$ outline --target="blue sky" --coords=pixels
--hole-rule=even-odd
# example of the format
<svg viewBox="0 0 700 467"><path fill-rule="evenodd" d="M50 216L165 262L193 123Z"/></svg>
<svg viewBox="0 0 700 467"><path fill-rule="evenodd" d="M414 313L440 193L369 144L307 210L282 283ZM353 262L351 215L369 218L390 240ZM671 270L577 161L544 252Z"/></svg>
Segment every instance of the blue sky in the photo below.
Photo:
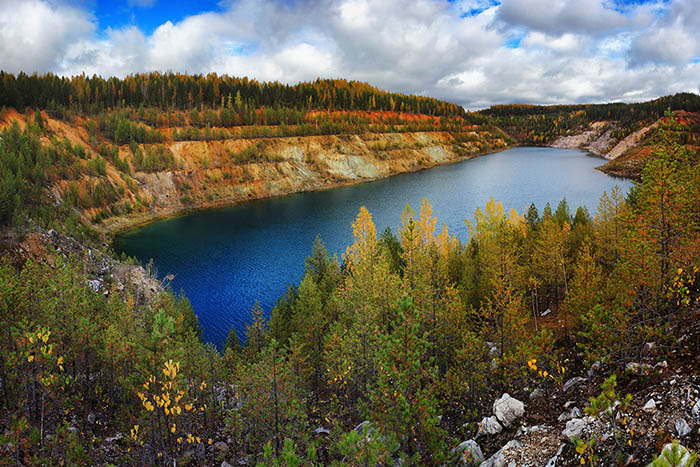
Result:
<svg viewBox="0 0 700 467"><path fill-rule="evenodd" d="M168 21L175 23L181 21L189 16L211 11L222 11L218 1L207 0L163 1L141 0L143 1L84 1L85 8L93 12L101 29L110 28L114 29L132 25L136 25L146 34L150 34L159 26Z"/></svg>
<svg viewBox="0 0 700 467"><path fill-rule="evenodd" d="M511 102L543 103L637 101L682 91L698 92L700 81L700 9L695 0L243 0L202 1L128 0L120 3L97 0L0 0L0 69L12 72L53 72L63 75L84 74L122 77L130 73L168 70L192 73L216 73L293 83L318 77L358 79L394 91L429 95L459 103L470 109Z"/></svg>

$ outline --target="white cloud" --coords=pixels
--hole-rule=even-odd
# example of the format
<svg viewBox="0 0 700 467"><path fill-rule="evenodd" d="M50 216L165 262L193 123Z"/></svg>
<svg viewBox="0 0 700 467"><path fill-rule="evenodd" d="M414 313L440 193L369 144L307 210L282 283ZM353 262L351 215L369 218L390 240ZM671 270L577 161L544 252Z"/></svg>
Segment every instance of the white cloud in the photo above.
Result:
<svg viewBox="0 0 700 467"><path fill-rule="evenodd" d="M39 0L20 1L2 0L0 4L0 68L10 72L24 71L28 73L56 70L67 52L70 44L92 35L96 29L91 15L82 10L66 5L55 5Z"/></svg>
<svg viewBox="0 0 700 467"><path fill-rule="evenodd" d="M430 95L475 108L510 102L551 103L649 99L673 92L698 90L700 36L700 11L691 0L680 0L614 8L608 0L504 0L499 6L494 0L329 0L235 0L220 3L220 11L199 13L177 22L165 22L148 35L134 25L116 29L100 29L89 12L66 4L42 0L0 1L0 69L11 71L51 71L67 75L80 73L123 76L136 71L169 70L196 73L216 72L291 83L323 77L341 77L366 81L385 89ZM506 47L514 37L520 38L518 48Z"/></svg>
<svg viewBox="0 0 700 467"><path fill-rule="evenodd" d="M658 15L652 28L638 35L632 43L630 51L631 59L633 64L653 63L668 63L680 65L700 57L700 38L698 34L700 27L700 10L695 0L677 0L665 9L665 14Z"/></svg>
<svg viewBox="0 0 700 467"><path fill-rule="evenodd" d="M567 33L600 34L609 33L625 26L629 23L629 18L620 12L606 6L605 2L601 0L503 0L498 12L498 18L508 25L522 27L552 35L561 35Z"/></svg>
<svg viewBox="0 0 700 467"><path fill-rule="evenodd" d="M534 31L527 34L521 42L521 45L527 48L534 47L544 47L562 53L575 53L583 49L584 42L584 38L578 35L569 33L553 37L541 32Z"/></svg>

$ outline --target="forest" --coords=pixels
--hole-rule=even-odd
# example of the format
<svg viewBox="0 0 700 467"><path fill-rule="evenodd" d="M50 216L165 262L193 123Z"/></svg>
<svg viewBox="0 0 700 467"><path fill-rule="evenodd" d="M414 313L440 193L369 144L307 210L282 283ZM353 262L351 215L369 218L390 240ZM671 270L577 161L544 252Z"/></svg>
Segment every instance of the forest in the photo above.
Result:
<svg viewBox="0 0 700 467"><path fill-rule="evenodd" d="M509 211L493 198L468 221L469 239L465 244L440 227L427 200L415 211L406 206L399 231L377 232L370 212L362 208L351 226L354 240L340 259L329 255L320 238L310 248L302 280L279 298L268 321L257 304L252 310L244 347L232 331L223 353L201 341L196 316L186 298L166 289L145 300L141 291L127 288L105 295L92 292L85 280L85 257L48 251L43 259L4 257L0 266L0 373L1 388L0 455L6 464L51 464L188 465L234 458L265 465L389 465L399 461L411 465L438 465L455 462L453 447L479 430L474 421L504 391L519 395L524 387L553 388L594 363L612 376L637 360L646 342L655 341L654 359L668 359L683 346L679 336L696 330L700 291L700 167L697 154L680 145L662 128L639 183L626 197L618 189L603 194L597 214L570 207L565 200L540 212L533 206L526 212ZM71 215L69 203L57 209L46 204L43 190L59 170L69 177L81 160L81 150L60 141L40 144L41 116L23 132L13 127L2 133L3 194L4 223L27 226L28 219L70 234L99 249L99 239ZM653 454L630 439L615 452L598 451L601 465L610 465L621 452L649 460ZM555 311L558 321L538 319L544 308Z"/></svg>
<svg viewBox="0 0 700 467"><path fill-rule="evenodd" d="M0 71L0 106L12 107L21 111L26 107L47 109L50 113L67 112L83 112L94 114L104 110L127 106L155 107L161 110L175 109L184 110L224 107L227 101L233 100L237 105L245 105L251 108L274 107L297 109L336 109L373 111L380 110L443 116L465 116L465 111L461 106L432 98L384 91L365 83L343 80L320 80L290 85L274 82L260 82L253 79L233 77L212 73L205 76L174 73L154 73L129 75L125 79L78 76L69 78L56 76L50 73L42 75L21 73L16 75Z"/></svg>
<svg viewBox="0 0 700 467"><path fill-rule="evenodd" d="M586 128L591 122L616 122L615 135L618 139L622 138L646 125L653 123L668 113L678 110L693 112L700 112L700 95L689 93L679 93L674 95L665 96L651 101L636 103L620 103L540 106L534 105L505 105L493 106L480 112L482 115L494 117L496 125L516 136L523 142L529 144L544 145L569 132Z"/></svg>
<svg viewBox="0 0 700 467"><path fill-rule="evenodd" d="M568 380L593 368L622 381L628 365L687 358L698 353L697 313L700 308L700 164L672 110L700 111L698 95L680 94L645 103L557 106L497 106L476 114L440 100L385 92L360 82L324 79L292 86L231 77L150 73L113 79L0 73L0 106L24 113L24 125L7 124L0 137L0 465L200 465L240 459L251 465L450 465L458 462L457 444L480 435L478 420L504 392L526 398L530 389L557 390ZM369 132L451 131L457 144L475 138L475 124L512 143L543 144L568 131L597 120L617 120L623 133L665 116L651 139L651 154L634 189L627 196L617 189L603 194L595 214L566 202L518 213L493 199L475 213L464 212L470 238L463 242L439 225L428 199L414 209L406 205L399 230L378 232L364 207L351 225L354 241L340 258L330 256L320 237L310 246L300 284L290 284L267 318L258 304L252 308L244 346L232 330L223 352L202 341L196 314L185 297L156 278L125 285L110 277L108 294L94 292L87 276L98 256L129 270L136 260L116 257L93 224L107 217L152 209L153 200L138 197L126 202L123 193L134 190L136 174L179 169L169 143L176 141L264 138ZM576 444L576 459L592 464L611 465L626 455L649 462L655 454L627 429L620 428L613 447ZM65 121L80 121L91 147L86 147L52 131L45 115ZM225 157L240 165L267 160L263 140ZM65 239L62 247L43 246L40 255L27 254L21 245L35 237ZM78 210L93 207L99 213L87 221Z"/></svg>

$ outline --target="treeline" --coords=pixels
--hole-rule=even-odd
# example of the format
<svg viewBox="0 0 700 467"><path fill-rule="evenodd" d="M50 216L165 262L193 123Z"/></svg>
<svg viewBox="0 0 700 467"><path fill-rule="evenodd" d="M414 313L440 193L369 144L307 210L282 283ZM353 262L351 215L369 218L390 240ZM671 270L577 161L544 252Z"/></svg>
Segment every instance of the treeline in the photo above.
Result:
<svg viewBox="0 0 700 467"><path fill-rule="evenodd" d="M290 85L274 82L260 82L253 79L232 77L213 73L205 75L193 75L174 73L151 73L130 75L123 79L80 75L69 78L57 76L49 73L42 75L21 73L17 76L0 71L0 105L22 109L26 106L45 109L58 114L66 109L93 114L109 108L124 106L140 106L153 107L163 110L171 109L188 110L195 108L222 108L229 99L253 109L275 106L298 109L337 109L374 111L379 110L450 116L462 116L466 113L461 106L432 98L384 91L365 83L340 79L322 79Z"/></svg>
<svg viewBox="0 0 700 467"><path fill-rule="evenodd" d="M81 264L54 257L18 268L6 261L0 267L0 363L5 450L15 463L38 464L46 462L139 464L210 463L239 458L254 462L291 465L366 465L387 464L441 465L452 460L451 448L477 433L474 423L501 392L560 385L569 377L570 368L595 362L612 372L638 359L647 341L657 344L645 350L647 358L666 359L678 344L680 329L694 325L700 294L700 168L696 155L669 139L661 137L638 185L626 197L617 189L603 195L595 217L581 207L572 214L565 200L541 213L532 205L527 213L507 212L493 199L475 213L466 244L439 227L426 200L417 214L407 207L399 231L378 234L368 211L363 208L352 226L354 240L339 262L317 240L305 264L303 280L278 300L267 322L259 306L254 306L244 348L232 331L223 354L199 342L196 318L187 302L163 291L147 302L141 288L113 289L108 297L89 292ZM617 453L599 453L604 464L637 452L622 442ZM543 322L541 313L549 308L558 321ZM118 443L113 442L115 429L124 435Z"/></svg>
<svg viewBox="0 0 700 467"><path fill-rule="evenodd" d="M623 103L539 106L535 105L504 105L494 106L480 112L484 115L493 117L498 126L518 137L520 141L526 144L547 144L560 136L565 135L574 130L581 130L590 123L598 121L614 121L613 136L622 138L645 125L650 124L662 117L668 112L683 110L691 112L700 112L700 96L690 93L679 93L646 102L629 104Z"/></svg>
<svg viewBox="0 0 700 467"><path fill-rule="evenodd" d="M587 117L589 121L612 120L620 121L643 120L656 120L662 117L667 110L685 110L691 112L700 112L700 96L692 93L678 93L673 95L666 96L650 101L638 103L617 103L595 104L561 105L551 105L547 106L514 104L510 105L497 105L481 111L481 113L498 117L513 116L524 116L558 114L568 114L583 111Z"/></svg>

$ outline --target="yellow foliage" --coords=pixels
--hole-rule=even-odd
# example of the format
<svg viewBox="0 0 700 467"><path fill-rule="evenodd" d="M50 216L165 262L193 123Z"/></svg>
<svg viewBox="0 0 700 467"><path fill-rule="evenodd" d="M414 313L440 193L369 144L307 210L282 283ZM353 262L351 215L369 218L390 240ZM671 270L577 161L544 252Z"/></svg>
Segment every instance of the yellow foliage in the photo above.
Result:
<svg viewBox="0 0 700 467"><path fill-rule="evenodd" d="M432 207L426 198L424 198L421 205L420 212L420 219L417 224L419 228L421 241L425 244L429 244L435 241L434 233L436 226L437 218L433 216L433 212Z"/></svg>
<svg viewBox="0 0 700 467"><path fill-rule="evenodd" d="M352 225L354 241L352 245L348 247L346 251L343 255L343 259L351 263L356 262L367 253L373 251L376 244L376 228L372 220L372 216L364 205L360 210L356 219Z"/></svg>

